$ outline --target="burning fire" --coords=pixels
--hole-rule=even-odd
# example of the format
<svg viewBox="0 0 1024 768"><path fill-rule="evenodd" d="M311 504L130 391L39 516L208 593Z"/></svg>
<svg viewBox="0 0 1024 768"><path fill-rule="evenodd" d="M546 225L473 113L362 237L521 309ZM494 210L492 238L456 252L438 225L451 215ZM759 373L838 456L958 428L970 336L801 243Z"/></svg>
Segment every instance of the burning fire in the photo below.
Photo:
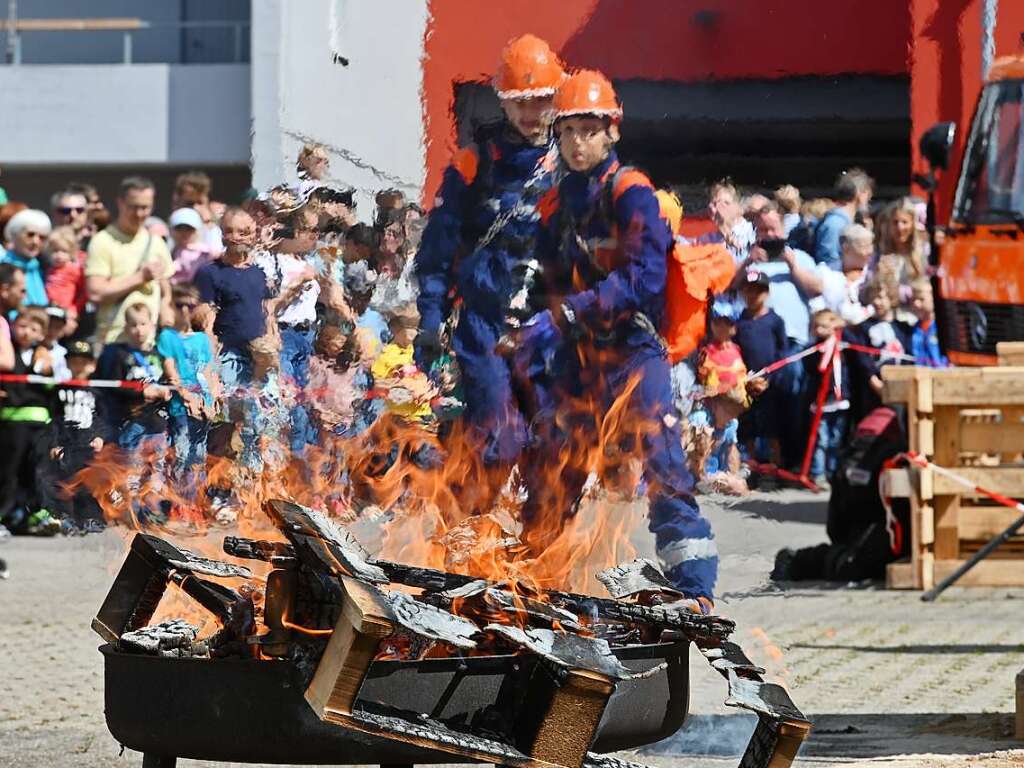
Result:
<svg viewBox="0 0 1024 768"><path fill-rule="evenodd" d="M435 431L385 415L361 436L346 439L328 433L319 446L309 446L303 457L291 456L276 438L263 436L263 471L250 471L231 458L211 457L204 471L175 481L164 470L164 458L151 452L130 456L110 445L67 486L69 490L84 486L99 503L108 522L130 535L139 530L155 530L176 544L209 558L244 564L225 555L219 544L224 534L280 542L284 538L262 510L269 499L286 499L326 514L336 522L372 530L378 541L360 535L376 556L391 561L505 583L517 600L552 589L595 594L595 573L636 556L631 537L644 523L644 504L631 503L640 478L635 451L647 430L658 427L627 419L630 396L640 380L636 376L607 411L595 397L581 400L557 426L569 435L548 462L527 462L530 468L503 473L487 466L457 423L443 440ZM186 595L172 587L153 620L175 617L212 631L211 616ZM270 563L245 561L254 578L243 585L252 592L258 620L262 615L262 601ZM527 491L522 472L540 473L529 485L540 496L539 511L524 525L520 510ZM284 617L283 626L304 631Z"/></svg>

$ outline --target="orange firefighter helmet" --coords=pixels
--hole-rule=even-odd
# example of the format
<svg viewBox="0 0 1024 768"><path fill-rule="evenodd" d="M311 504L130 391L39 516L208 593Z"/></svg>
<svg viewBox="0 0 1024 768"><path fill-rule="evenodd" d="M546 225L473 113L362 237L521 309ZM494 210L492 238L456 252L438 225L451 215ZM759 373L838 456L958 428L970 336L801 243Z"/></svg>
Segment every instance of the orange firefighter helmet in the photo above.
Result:
<svg viewBox="0 0 1024 768"><path fill-rule="evenodd" d="M531 34L526 34L509 41L502 52L500 65L494 79L494 86L500 99L516 99L549 96L553 94L565 78L564 68L560 60L545 41Z"/></svg>
<svg viewBox="0 0 1024 768"><path fill-rule="evenodd" d="M592 70L579 70L570 75L557 90L554 100L555 120L578 115L592 115L611 118L616 123L622 118L623 111L611 82L602 73Z"/></svg>

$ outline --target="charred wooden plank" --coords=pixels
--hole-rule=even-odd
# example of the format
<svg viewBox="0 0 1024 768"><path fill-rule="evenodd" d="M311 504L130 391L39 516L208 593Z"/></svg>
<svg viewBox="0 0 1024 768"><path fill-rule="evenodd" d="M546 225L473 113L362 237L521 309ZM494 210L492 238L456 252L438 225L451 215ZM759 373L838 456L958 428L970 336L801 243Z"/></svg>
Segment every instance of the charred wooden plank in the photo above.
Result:
<svg viewBox="0 0 1024 768"><path fill-rule="evenodd" d="M616 687L614 681L603 675L585 669L570 669L555 677L546 665L539 664L534 667L523 703L517 710L513 731L516 745L522 752L537 760L574 768L579 768L583 763L596 737L597 730L609 699Z"/></svg>
<svg viewBox="0 0 1024 768"><path fill-rule="evenodd" d="M662 593L682 597L682 593L669 581L652 561L640 558L603 570L595 576L608 591L610 596L616 600L644 593Z"/></svg>
<svg viewBox="0 0 1024 768"><path fill-rule="evenodd" d="M431 605L416 600L407 594L399 592L383 593L383 599L391 609L395 622L417 635L448 644L463 650L474 649L478 643L473 639L480 629L473 622Z"/></svg>
<svg viewBox="0 0 1024 768"><path fill-rule="evenodd" d="M811 723L794 704L787 691L779 684L764 681L761 676L764 671L753 665L736 643L725 643L718 645L697 643L698 648L711 664L728 682L728 697L725 702L727 706L743 708L758 714L759 720L740 764L740 768L788 768L811 729Z"/></svg>
<svg viewBox="0 0 1024 768"><path fill-rule="evenodd" d="M297 566L294 547L284 542L280 542L261 540L256 540L240 537L228 536L223 539L223 549L226 554L242 559L258 560L271 563L279 568Z"/></svg>
<svg viewBox="0 0 1024 768"><path fill-rule="evenodd" d="M341 573L375 583L394 582L431 591L443 591L457 589L482 580L474 577L373 559L349 533L322 514L287 501L275 500L266 504L267 513L295 547L296 556L310 567ZM591 596L558 591L546 591L543 596L552 603L575 614L642 624L661 629L677 630L692 638L726 639L735 628L734 622L717 616L706 616L670 606L650 606ZM501 589L503 585L493 582L484 582L489 587ZM529 589L525 587L519 591L528 594Z"/></svg>
<svg viewBox="0 0 1024 768"><path fill-rule="evenodd" d="M515 645L544 658L563 668L589 671L611 680L627 679L631 674L613 654L607 642L598 638L590 638L573 633L531 628L524 629L506 624L493 624L485 626L483 632L494 634Z"/></svg>
<svg viewBox="0 0 1024 768"><path fill-rule="evenodd" d="M348 577L341 577L344 594L342 610L335 628L305 694L306 700L322 720L351 714L357 697L376 654L381 639L391 633L395 619L381 593L373 586Z"/></svg>
<svg viewBox="0 0 1024 768"><path fill-rule="evenodd" d="M322 557L325 552L329 554L325 562L329 568L338 568L347 575L372 583L386 583L390 580L369 554L349 532L321 512L283 500L271 500L265 504L265 511L297 548L301 559L303 551L298 542L303 540L307 543L317 539L325 545L325 549L318 549L317 554Z"/></svg>

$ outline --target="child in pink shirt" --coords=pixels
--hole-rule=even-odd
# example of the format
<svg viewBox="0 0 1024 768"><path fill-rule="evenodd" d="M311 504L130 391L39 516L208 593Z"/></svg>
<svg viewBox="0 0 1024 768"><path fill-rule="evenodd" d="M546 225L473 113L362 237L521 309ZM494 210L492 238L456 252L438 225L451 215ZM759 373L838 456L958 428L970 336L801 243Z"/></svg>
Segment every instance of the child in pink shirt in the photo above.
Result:
<svg viewBox="0 0 1024 768"><path fill-rule="evenodd" d="M204 241L201 233L205 231L205 226L198 212L192 208L179 208L173 212L169 220L169 224L174 245L172 252L174 271L169 281L175 285L183 284L187 285L191 284L198 269L211 261L213 257L210 247Z"/></svg>

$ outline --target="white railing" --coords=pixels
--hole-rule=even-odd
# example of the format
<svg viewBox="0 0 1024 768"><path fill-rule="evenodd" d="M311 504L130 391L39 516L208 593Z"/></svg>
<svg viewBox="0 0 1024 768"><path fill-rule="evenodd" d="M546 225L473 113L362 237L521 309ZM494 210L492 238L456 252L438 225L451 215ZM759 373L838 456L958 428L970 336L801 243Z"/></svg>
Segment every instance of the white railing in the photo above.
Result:
<svg viewBox="0 0 1024 768"><path fill-rule="evenodd" d="M139 18L28 19L0 20L0 29L6 37L5 54L1 63L13 65L22 65L26 34L31 40L55 33L76 33L98 35L106 33L121 33L120 64L134 64L135 35L149 31L162 31L184 33L191 31L218 30L231 30L230 45L224 45L218 40L207 50L215 52L212 57L205 57L200 61L191 61L187 51L181 50L180 60L175 60L169 63L242 63L248 60L245 44L251 25L250 21L226 20L181 21L175 22L152 22ZM52 63L76 64L86 62L70 60ZM218 50L224 53L220 56L216 55Z"/></svg>

